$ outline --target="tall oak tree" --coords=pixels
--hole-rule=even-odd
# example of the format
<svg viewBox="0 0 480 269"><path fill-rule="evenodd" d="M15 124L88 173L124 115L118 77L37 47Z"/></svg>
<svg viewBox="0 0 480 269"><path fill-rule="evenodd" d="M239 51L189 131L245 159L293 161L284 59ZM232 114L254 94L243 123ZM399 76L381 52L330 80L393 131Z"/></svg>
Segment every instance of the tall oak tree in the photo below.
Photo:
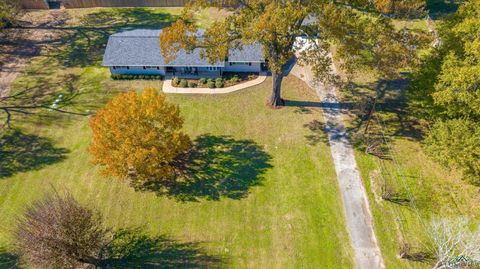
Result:
<svg viewBox="0 0 480 269"><path fill-rule="evenodd" d="M293 0L197 0L186 6L179 19L170 26L164 29L160 38L161 49L167 61L172 60L180 50L192 51L197 48L202 48L202 55L212 63L225 60L232 48L242 48L242 45L255 43L260 44L272 75L272 93L268 103L273 107L279 106L284 103L281 97L281 86L287 64L297 54L299 60L311 65L317 78L324 81L332 77L330 49L334 45L346 71L353 72L358 68L370 68L386 76L394 76L398 69L408 66L416 59L415 52L417 41L410 33L404 30L397 31L388 18L365 8L365 1ZM197 35L198 28L193 18L194 10L207 6L223 7L227 6L232 12L226 18L214 22L207 28L201 37ZM298 42L298 36L304 37L309 42ZM304 53L297 53L302 46Z"/></svg>

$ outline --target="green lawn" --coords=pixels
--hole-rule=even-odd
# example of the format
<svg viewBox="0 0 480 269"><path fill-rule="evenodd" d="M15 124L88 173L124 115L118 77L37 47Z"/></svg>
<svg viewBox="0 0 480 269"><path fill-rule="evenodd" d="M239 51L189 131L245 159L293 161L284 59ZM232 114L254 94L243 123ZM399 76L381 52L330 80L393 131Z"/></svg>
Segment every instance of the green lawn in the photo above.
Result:
<svg viewBox="0 0 480 269"><path fill-rule="evenodd" d="M36 116L14 118L14 126L20 131L4 138L4 148L13 152L0 158L0 249L12 249L12 232L16 219L27 205L53 189L70 190L79 201L101 211L108 225L115 228L127 228L138 227L152 237L162 235L178 242L178 246L169 257L189 253L195 259L182 261L180 265L237 268L352 268L353 251L350 246L334 168L328 147L324 142L325 136L317 126L323 119L319 108L291 106L275 111L264 106L272 84L269 78L264 84L232 94L213 96L191 96L169 95L169 100L179 105L185 120L184 130L194 139L202 136L204 144L210 151L205 157L204 174L210 185L186 189L181 194L157 195L152 192L135 192L120 180L101 176L98 167L93 166L87 148L91 138L87 117L46 112ZM70 23L74 24L78 21L104 22L105 30L77 29L67 32L65 38L45 55L35 58L27 68L26 74L18 78L15 85L16 91L28 87L32 93L40 92L51 98L61 93L73 97L69 108L73 111L85 113L94 111L119 91L130 89L141 90L145 85L160 89L161 81L110 81L107 68L98 67L103 45L109 33L122 28L134 28L140 25L151 25L161 17L166 24L178 10L132 9L93 9L73 16ZM284 83L284 95L288 100L316 101L316 95L297 79L288 76ZM181 201L186 197L196 201Z"/></svg>
<svg viewBox="0 0 480 269"><path fill-rule="evenodd" d="M409 81L405 78L394 80L378 80L374 75L363 73L353 79L353 83L341 90L342 98L345 102L352 104L352 112L348 120L352 138L356 146L356 158L369 199L375 221L375 228L387 268L431 268L432 260L428 258L432 253L427 235L430 220L433 216L440 217L453 217L464 216L480 221L480 203L479 188L462 181L458 173L449 170L434 162L423 152L422 139L426 126L417 118L407 105L405 97L405 91ZM385 133L385 138L379 148L377 156L365 153L365 140L363 136L366 124L360 120L366 113L367 99L372 96L378 97L375 115L369 129L369 139L382 138ZM417 261L399 258L400 250L405 245L409 246L408 254L419 257L423 255L426 259ZM395 202L383 200L381 195L385 193L385 186L391 189Z"/></svg>

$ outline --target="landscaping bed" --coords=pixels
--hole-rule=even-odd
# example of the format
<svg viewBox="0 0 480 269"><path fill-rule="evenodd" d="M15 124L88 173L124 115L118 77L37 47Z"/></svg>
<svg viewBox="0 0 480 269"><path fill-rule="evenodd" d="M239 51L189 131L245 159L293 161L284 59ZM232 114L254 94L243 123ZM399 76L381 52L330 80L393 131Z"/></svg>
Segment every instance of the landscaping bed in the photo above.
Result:
<svg viewBox="0 0 480 269"><path fill-rule="evenodd" d="M172 86L180 88L221 88L234 86L249 81L254 80L259 77L257 73L235 73L225 72L221 78L204 78L202 77L198 79L184 79L176 77L172 79Z"/></svg>

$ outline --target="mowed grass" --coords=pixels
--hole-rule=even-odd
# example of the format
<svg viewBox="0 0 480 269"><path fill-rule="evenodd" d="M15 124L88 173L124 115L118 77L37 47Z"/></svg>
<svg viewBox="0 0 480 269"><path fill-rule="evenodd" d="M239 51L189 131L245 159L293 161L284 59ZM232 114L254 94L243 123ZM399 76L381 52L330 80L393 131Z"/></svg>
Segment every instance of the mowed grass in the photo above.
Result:
<svg viewBox="0 0 480 269"><path fill-rule="evenodd" d="M347 117L351 136L356 146L356 158L363 181L367 191L375 222L375 230L387 268L431 268L434 261L434 255L429 234L431 218L451 218L466 217L480 222L480 203L479 188L461 180L461 175L436 163L424 152L422 140L427 129L421 119L416 118L405 97L408 81L405 77L394 80L381 80L369 73L360 73L350 86L341 90L343 101L352 104L351 116ZM369 139L380 138L381 144L377 156L365 153L365 114L368 110L367 99L374 96L378 98L376 110L371 122L368 134ZM392 202L381 198L388 192L392 195ZM400 259L400 252L410 255L410 258Z"/></svg>
<svg viewBox="0 0 480 269"><path fill-rule="evenodd" d="M480 221L480 200L478 194L479 188L462 181L457 173L448 170L431 160L424 152L420 143L398 137L393 144L394 153L396 157L395 162L391 160L380 160L374 156L368 155L361 151L355 152L360 171L368 192L376 226L376 233L382 249L387 268L431 268L432 261L428 257L433 254L433 249L428 235L431 218L451 218L466 217L475 221ZM386 181L398 193L400 198L412 199L410 203L400 204L387 201L381 199L382 185ZM417 261L399 258L402 247L409 245L408 254L412 255L419 254L428 256L425 260Z"/></svg>
<svg viewBox="0 0 480 269"><path fill-rule="evenodd" d="M234 94L219 96L169 96L169 100L179 105L185 120L185 130L193 138L203 134L218 136L228 136L236 140L250 140L259 145L271 158L269 162L270 168L262 175L258 175L260 184L249 189L246 197L238 199L222 197L215 201L200 198L198 202L183 202L149 193L135 192L120 180L100 176L99 169L90 163L91 157L87 149L91 137L87 118L71 119L67 123L30 125L22 126L25 132L51 139L53 147L67 149L66 159L37 170L20 173L0 179L1 244L8 248L12 242L11 233L15 220L28 204L53 189L70 190L79 201L99 209L103 214L108 225L116 228L127 227L139 227L152 234L164 234L183 242L201 242L208 252L225 258L229 267L246 268L292 268L296 267L315 268L350 268L352 260L336 179L328 147L323 144L308 147L306 137L310 132L304 125L314 120L321 120L322 116L315 108L307 114L299 112L298 108L290 107L274 111L265 107L264 101L269 92L270 80L262 85ZM313 101L316 97L296 79L288 78L284 84L286 98L297 100Z"/></svg>
<svg viewBox="0 0 480 269"><path fill-rule="evenodd" d="M240 197L222 194L217 197L197 196L195 201L182 201L175 196L157 195L151 192L136 192L121 180L102 176L99 168L91 164L91 157L88 151L91 135L86 116L65 115L46 111L38 115L27 117L15 117L13 124L20 132L9 146L14 152L0 161L0 217L0 249L12 250L14 240L12 236L17 219L29 204L54 190L71 192L81 203L97 209L102 213L107 225L116 229L138 227L151 236L163 235L178 242L198 244L204 253L222 260L210 262L209 267L245 268L353 268L353 252L350 246L334 168L328 146L323 143L311 143L312 137L317 141L325 140L324 133L312 127L323 118L319 108L286 107L278 110L268 109L264 103L270 92L271 79L265 83L236 93L225 95L169 95L168 100L178 105L185 120L184 130L194 139L205 134L225 141L225 145L212 144L212 148L230 147L229 156L216 156L215 163L227 163L231 159L237 167L212 167L213 171L233 171L218 185L234 184L240 175L244 183ZM129 89L140 91L145 87L161 88L160 81L111 81L107 69L99 66L105 34L124 28L135 28L127 22L143 26L142 16L127 19L121 16L114 18L112 14L153 14L146 24L151 25L155 19L173 17L165 11L114 9L93 9L81 16L72 16L72 23L79 21L122 21L104 29L75 29L43 55L32 60L25 73L17 79L14 90L27 89L55 99L61 93L75 96L67 108L73 112L92 113L107 102L112 96ZM284 83L284 97L290 100L316 101L316 95L299 80L289 76ZM247 176L238 168L250 161ZM264 163L255 163L258 155L266 156ZM248 145L253 146L255 155L251 153Z"/></svg>

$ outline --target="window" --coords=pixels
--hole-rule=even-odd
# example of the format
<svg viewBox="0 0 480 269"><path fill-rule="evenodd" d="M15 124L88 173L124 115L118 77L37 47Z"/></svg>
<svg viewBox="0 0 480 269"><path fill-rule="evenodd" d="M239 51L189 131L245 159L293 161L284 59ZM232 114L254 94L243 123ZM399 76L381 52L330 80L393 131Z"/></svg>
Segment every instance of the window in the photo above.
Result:
<svg viewBox="0 0 480 269"><path fill-rule="evenodd" d="M229 62L230 66L235 65L247 65L251 66L253 64L250 62L230 62L230 64Z"/></svg>
<svg viewBox="0 0 480 269"><path fill-rule="evenodd" d="M219 67L207 67L207 70L210 71L218 71L219 69Z"/></svg>

